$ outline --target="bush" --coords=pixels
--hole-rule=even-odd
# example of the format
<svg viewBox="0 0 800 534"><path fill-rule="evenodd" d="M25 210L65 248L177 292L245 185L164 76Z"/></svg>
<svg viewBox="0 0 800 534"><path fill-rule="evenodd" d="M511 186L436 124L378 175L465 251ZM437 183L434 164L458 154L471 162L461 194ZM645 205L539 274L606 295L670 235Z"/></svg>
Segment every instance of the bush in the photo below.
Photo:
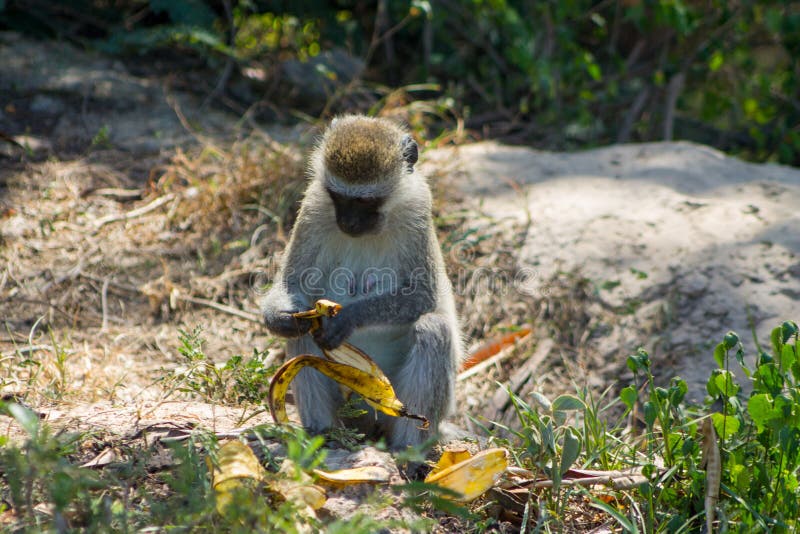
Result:
<svg viewBox="0 0 800 534"><path fill-rule="evenodd" d="M607 2L589 0L525 2L518 0L416 0L376 3L311 0L296 2L249 0L214 2L210 0L133 0L123 1L79 0L67 6L53 1L29 2L0 1L0 27L69 38L113 53L141 53L160 47L197 54L219 69L223 58L233 58L241 69L249 64L271 65L291 57L304 61L337 46L367 59L366 80L392 86L435 82L470 127L508 140L564 149L618 142L682 138L709 144L755 160L800 165L800 68L793 58L800 57L800 6L792 2L758 1L700 3L677 0Z"/></svg>

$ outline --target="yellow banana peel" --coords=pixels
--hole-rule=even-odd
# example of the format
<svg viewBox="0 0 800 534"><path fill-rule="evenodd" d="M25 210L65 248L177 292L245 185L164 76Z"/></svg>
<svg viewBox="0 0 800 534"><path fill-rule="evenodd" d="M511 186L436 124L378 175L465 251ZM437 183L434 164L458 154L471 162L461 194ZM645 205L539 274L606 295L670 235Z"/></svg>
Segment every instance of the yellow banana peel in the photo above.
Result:
<svg viewBox="0 0 800 534"><path fill-rule="evenodd" d="M271 380L269 394L269 407L276 423L284 423L288 422L285 406L285 397L291 382L300 370L306 367L312 367L360 395L371 406L377 410L392 416L413 418L421 421L424 428L428 426L428 420L423 416L408 413L397 397L389 380L384 376L374 376L358 368L348 365L310 355L300 355L286 362L275 374Z"/></svg>
<svg viewBox="0 0 800 534"><path fill-rule="evenodd" d="M364 352L350 344L345 343L335 349L323 351L326 359L311 355L300 355L286 362L275 374L271 380L269 394L269 407L276 423L288 422L285 406L285 398L290 384L300 370L305 367L312 367L363 397L366 403L379 411L395 417L406 417L421 420L423 429L430 425L425 416L408 413L402 403L397 397L389 380L374 361ZM323 299L316 301L314 309L293 314L297 318L311 319L315 321L314 328L319 327L319 317L334 317L343 308L337 303Z"/></svg>
<svg viewBox="0 0 800 534"><path fill-rule="evenodd" d="M447 468L451 466L467 460L472 457L471 453L464 447L459 447L457 448L449 448L444 450L440 458L433 467L432 471L429 473L427 478L430 478Z"/></svg>
<svg viewBox="0 0 800 534"><path fill-rule="evenodd" d="M457 492L460 496L454 499L463 502L470 502L492 488L508 467L507 456L507 450L500 448L494 448L485 450L464 460L439 470L434 469L425 479L426 483L433 484ZM451 461L452 457L444 462Z"/></svg>
<svg viewBox="0 0 800 534"><path fill-rule="evenodd" d="M265 481L266 472L251 449L241 441L233 440L223 443L219 450L216 465L210 457L206 457L206 464L211 474L212 486L216 494L216 507L219 514L224 515L234 500L237 492L249 492L248 498L255 499L255 486Z"/></svg>
<svg viewBox="0 0 800 534"><path fill-rule="evenodd" d="M320 299L315 302L315 309L294 313L293 317L300 319L302 318L309 319L324 317L332 317L336 316L342 307L340 304L326 299Z"/></svg>
<svg viewBox="0 0 800 534"><path fill-rule="evenodd" d="M368 355L356 347L348 343L344 343L337 348L323 351L324 354L329 360L354 367L379 379L388 381L388 379L380 369L375 361L371 359Z"/></svg>
<svg viewBox="0 0 800 534"><path fill-rule="evenodd" d="M314 468L313 473L318 477L321 482L332 485L344 485L364 483L384 483L388 482L390 478L390 474L388 470L379 466L365 466L353 468L343 469L332 471L326 471Z"/></svg>

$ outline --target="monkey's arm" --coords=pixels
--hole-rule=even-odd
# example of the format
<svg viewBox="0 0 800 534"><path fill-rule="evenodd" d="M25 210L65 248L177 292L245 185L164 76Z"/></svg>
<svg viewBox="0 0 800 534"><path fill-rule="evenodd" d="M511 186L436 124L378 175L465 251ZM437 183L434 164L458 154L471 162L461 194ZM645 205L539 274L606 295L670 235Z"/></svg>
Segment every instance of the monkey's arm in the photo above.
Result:
<svg viewBox="0 0 800 534"><path fill-rule="evenodd" d="M293 338L299 337L308 333L313 323L310 319L299 319L292 317L294 313L307 310L312 307L307 296L302 292L300 277L306 270L302 267L301 258L310 256L314 251L303 250L309 245L300 245L292 238L287 248L281 269L269 291L262 302L263 316L268 330L274 334L282 337Z"/></svg>
<svg viewBox="0 0 800 534"><path fill-rule="evenodd" d="M418 269L407 276L396 290L363 298L347 304L335 317L322 319L322 327L312 333L317 344L324 349L339 347L357 328L374 325L414 323L423 315L436 309L436 277L439 273Z"/></svg>
<svg viewBox="0 0 800 534"><path fill-rule="evenodd" d="M292 316L296 312L305 310L307 307L294 300L282 283L276 283L269 291L263 302L263 314L266 325L269 331L274 334L283 337L292 338L299 337L308 333L313 323L310 319L298 319Z"/></svg>

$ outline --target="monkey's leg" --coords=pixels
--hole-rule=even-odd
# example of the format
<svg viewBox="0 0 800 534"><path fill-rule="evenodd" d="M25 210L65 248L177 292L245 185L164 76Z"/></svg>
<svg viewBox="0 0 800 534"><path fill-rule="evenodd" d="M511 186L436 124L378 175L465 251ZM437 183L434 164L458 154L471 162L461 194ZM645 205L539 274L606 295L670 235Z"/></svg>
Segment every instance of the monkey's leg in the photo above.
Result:
<svg viewBox="0 0 800 534"><path fill-rule="evenodd" d="M335 382L316 370L308 367L301 370L295 378L292 384L295 402L297 406L303 426L312 434L317 434L329 429L337 423L337 411L343 401L339 387ZM287 340L286 352L289 358L302 354L310 354L322 357L322 353L309 334L300 338Z"/></svg>
<svg viewBox="0 0 800 534"><path fill-rule="evenodd" d="M420 422L412 419L394 419L388 424L390 446L398 450L409 445L418 445L437 435L440 421L450 413L452 407L458 356L454 354L453 329L444 316L431 313L422 316L414 326L414 343L404 364L392 381L398 397L404 404L409 412L426 416L430 422L430 427L426 430L419 428Z"/></svg>

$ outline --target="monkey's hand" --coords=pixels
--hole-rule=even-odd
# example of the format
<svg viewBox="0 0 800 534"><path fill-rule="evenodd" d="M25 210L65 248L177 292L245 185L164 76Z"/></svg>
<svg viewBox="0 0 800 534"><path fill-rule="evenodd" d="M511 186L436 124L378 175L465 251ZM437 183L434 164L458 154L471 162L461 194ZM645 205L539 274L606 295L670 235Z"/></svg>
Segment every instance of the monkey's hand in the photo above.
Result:
<svg viewBox="0 0 800 534"><path fill-rule="evenodd" d="M346 312L346 307L334 317L323 317L320 319L321 323L321 327L313 331L312 335L316 343L321 349L330 350L338 347L350 336L355 328L355 325Z"/></svg>
<svg viewBox="0 0 800 534"><path fill-rule="evenodd" d="M292 338L300 337L306 334L311 330L313 322L312 319L294 317L292 312L287 311L266 309L264 313L264 319L267 327L270 332L281 337Z"/></svg>

